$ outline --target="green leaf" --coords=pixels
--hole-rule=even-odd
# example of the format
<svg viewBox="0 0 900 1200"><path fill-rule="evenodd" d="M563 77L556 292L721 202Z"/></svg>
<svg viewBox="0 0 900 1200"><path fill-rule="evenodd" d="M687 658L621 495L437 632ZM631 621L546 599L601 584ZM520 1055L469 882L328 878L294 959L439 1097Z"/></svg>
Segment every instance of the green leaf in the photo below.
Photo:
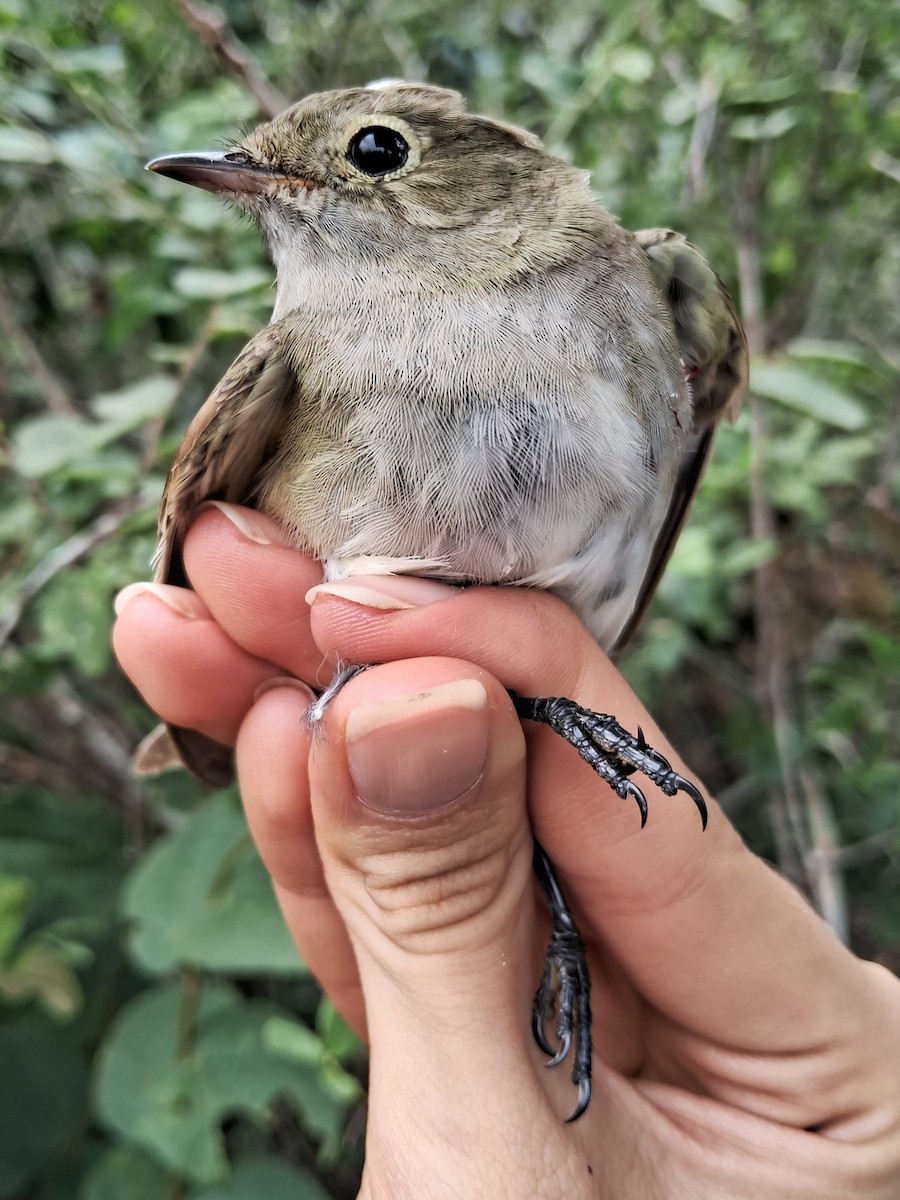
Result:
<svg viewBox="0 0 900 1200"><path fill-rule="evenodd" d="M111 76L122 71L125 66L125 59L122 47L114 43L108 43L103 45L74 47L55 51L49 58L53 69L62 74L96 73L105 76Z"/></svg>
<svg viewBox="0 0 900 1200"><path fill-rule="evenodd" d="M747 14L746 6L739 0L696 0L700 7L705 9L709 12L733 23L739 23Z"/></svg>
<svg viewBox="0 0 900 1200"><path fill-rule="evenodd" d="M782 78L729 81L726 88L723 99L727 104L735 106L741 105L761 107L784 102L801 92L801 84L793 75Z"/></svg>
<svg viewBox="0 0 900 1200"><path fill-rule="evenodd" d="M0 994L10 1003L22 1003L33 998L52 1019L64 1022L72 1019L80 1013L84 1005L84 996L78 977L67 960L66 953L59 954L53 943L39 935L27 942L5 968L0 969Z"/></svg>
<svg viewBox="0 0 900 1200"><path fill-rule="evenodd" d="M0 967L8 957L20 936L33 890L33 883L23 876L2 874L0 878Z"/></svg>
<svg viewBox="0 0 900 1200"><path fill-rule="evenodd" d="M14 466L24 477L36 479L56 471L82 456L92 453L104 443L106 437L97 425L73 414L45 414L19 423L13 433L12 442Z"/></svg>
<svg viewBox="0 0 900 1200"><path fill-rule="evenodd" d="M149 420L164 416L168 413L176 394L177 386L176 380L170 376L151 376L114 392L97 395L91 402L92 411L105 423L109 439L141 426Z"/></svg>
<svg viewBox="0 0 900 1200"><path fill-rule="evenodd" d="M616 74L630 82L641 83L645 82L653 76L655 69L655 63L651 54L641 46L631 45L625 45L615 50L611 57L610 64L612 71Z"/></svg>
<svg viewBox="0 0 900 1200"><path fill-rule="evenodd" d="M710 530L694 524L684 528L674 548L667 575L673 577L677 576L706 578L712 570L716 552L712 539Z"/></svg>
<svg viewBox="0 0 900 1200"><path fill-rule="evenodd" d="M785 107L762 115L750 115L734 118L729 125L730 135L737 139L747 141L758 141L773 140L781 137L795 127L800 119L800 115L798 109Z"/></svg>
<svg viewBox="0 0 900 1200"><path fill-rule="evenodd" d="M748 539L727 548L719 559L719 569L724 577L733 578L747 573L772 560L779 552L779 545L776 539L766 539L754 540Z"/></svg>
<svg viewBox="0 0 900 1200"><path fill-rule="evenodd" d="M168 411L176 391L175 379L164 376L152 376L115 392L98 395L92 402L92 409L99 419L94 421L72 414L45 414L18 423L12 437L14 464L19 472L29 478L40 478L63 468L76 466L83 460L87 460L123 434Z"/></svg>
<svg viewBox="0 0 900 1200"><path fill-rule="evenodd" d="M116 814L106 805L87 796L76 801L32 789L9 795L0 805L0 871L27 877L34 885L34 899L30 915L32 925L43 925L66 916L79 918L90 917L105 925L113 922L122 873L122 826Z"/></svg>
<svg viewBox="0 0 900 1200"><path fill-rule="evenodd" d="M322 1039L308 1027L295 1020L274 1016L266 1024L262 1032L264 1044L279 1056L309 1065L317 1066L323 1061L325 1050Z"/></svg>
<svg viewBox="0 0 900 1200"><path fill-rule="evenodd" d="M256 267L249 267L232 271L222 271L193 267L185 267L176 274L173 281L175 290L186 297L204 299L221 300L272 285L272 272Z"/></svg>
<svg viewBox="0 0 900 1200"><path fill-rule="evenodd" d="M34 657L40 661L71 660L88 679L97 676L109 666L111 659L109 630L110 622L110 591L95 560L83 568L71 568L65 573L58 574L35 602L34 608L40 635Z"/></svg>
<svg viewBox="0 0 900 1200"><path fill-rule="evenodd" d="M341 1134L343 1106L322 1089L312 1067L276 1053L265 1043L264 1030L274 1016L288 1017L277 1008L263 1001L243 1001L234 990L218 983L203 985L193 1011L190 991L172 984L139 996L122 1010L101 1053L97 1092L98 1111L104 1123L127 1139L149 1150L175 1169L198 1183L216 1183L228 1177L219 1125L230 1115L240 1112L263 1121L270 1119L272 1103L280 1097L293 1105L306 1129L325 1142L325 1149L333 1155Z"/></svg>
<svg viewBox="0 0 900 1200"><path fill-rule="evenodd" d="M179 1060L178 1047L185 1000L183 990L175 985L141 994L121 1011L100 1053L95 1102L100 1119L131 1143L143 1147L175 1169L200 1181L211 1182L226 1175L226 1166L217 1119L222 1111L203 1088L195 1053ZM193 1017L195 1047L216 1015L240 1003L233 989L217 984L204 987Z"/></svg>
<svg viewBox="0 0 900 1200"><path fill-rule="evenodd" d="M787 347L787 352L792 358L828 362L853 367L857 367L876 374L881 374L868 352L860 346L850 342L807 337L793 340Z"/></svg>
<svg viewBox="0 0 900 1200"><path fill-rule="evenodd" d="M155 1200L159 1200L166 1195L168 1172L153 1159L146 1154L130 1147L118 1147L106 1153L87 1174L77 1200Z"/></svg>
<svg viewBox="0 0 900 1200"><path fill-rule="evenodd" d="M326 1048L336 1059L341 1060L360 1051L361 1047L360 1040L327 998L323 998L319 1004L316 1015L316 1028Z"/></svg>
<svg viewBox="0 0 900 1200"><path fill-rule="evenodd" d="M861 429L869 423L869 415L861 403L847 393L801 367L786 363L754 362L751 372L751 387L756 394L778 402L828 425L851 432Z"/></svg>
<svg viewBox="0 0 900 1200"><path fill-rule="evenodd" d="M152 974L165 974L184 964L232 974L276 973L282 975L302 975L305 971L274 900L270 881L251 842L240 807L231 794L220 794L205 801L174 833L160 840L134 871L124 893L124 912L131 922L131 952L141 967Z"/></svg>
<svg viewBox="0 0 900 1200"><path fill-rule="evenodd" d="M229 1179L226 1183L201 1190L195 1200L291 1200L330 1200L329 1194L313 1176L301 1168L293 1167L275 1158L250 1158L237 1162Z"/></svg>
<svg viewBox="0 0 900 1200"><path fill-rule="evenodd" d="M81 1120L86 1097L87 1082L84 1070L75 1056L55 1039L15 1025L0 1025L0 1195L12 1196L43 1171Z"/></svg>
<svg viewBox="0 0 900 1200"><path fill-rule="evenodd" d="M32 130L6 126L0 128L0 161L33 165L44 165L54 162L56 155L56 150L52 141L44 135Z"/></svg>

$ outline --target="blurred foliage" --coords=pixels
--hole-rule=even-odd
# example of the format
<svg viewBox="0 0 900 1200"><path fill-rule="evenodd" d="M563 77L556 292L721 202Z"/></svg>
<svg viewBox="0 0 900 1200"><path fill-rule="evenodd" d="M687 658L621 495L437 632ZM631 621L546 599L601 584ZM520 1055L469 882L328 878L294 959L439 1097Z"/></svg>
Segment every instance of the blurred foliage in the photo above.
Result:
<svg viewBox="0 0 900 1200"><path fill-rule="evenodd" d="M626 670L652 709L758 850L804 885L859 952L900 967L897 581L900 570L900 89L900 13L879 1L643 0L441 3L436 0L228 0L222 33L247 69L229 68L174 0L0 0L0 340L2 344L0 520L0 1118L0 1195L17 1199L353 1197L361 1156L361 1052L294 957L232 793L207 796L177 774L140 787L128 776L128 754L153 721L110 661L110 600L119 587L148 573L158 492L181 430L235 351L268 317L270 274L254 231L209 197L143 174L142 161L164 151L219 144L259 117L267 86L291 100L314 89L403 75L462 88L475 106L532 128L591 172L607 203L629 226L674 225L701 244L740 298L753 344L757 401L723 432L701 496Z"/></svg>

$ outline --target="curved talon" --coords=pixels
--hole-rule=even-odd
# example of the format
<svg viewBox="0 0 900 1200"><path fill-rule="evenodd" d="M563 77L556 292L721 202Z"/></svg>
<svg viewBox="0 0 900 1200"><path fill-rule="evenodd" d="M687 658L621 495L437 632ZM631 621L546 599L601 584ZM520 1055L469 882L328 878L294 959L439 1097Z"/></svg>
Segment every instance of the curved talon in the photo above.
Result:
<svg viewBox="0 0 900 1200"><path fill-rule="evenodd" d="M705 831L708 821L708 809L704 798L697 787L689 781L677 774L675 784L677 790L681 790L688 794L695 804L701 816L702 828Z"/></svg>
<svg viewBox="0 0 900 1200"><path fill-rule="evenodd" d="M534 1040L541 1051L552 1058L557 1052L546 1037L543 1026L544 1022L540 1015L535 1011L533 1015L532 1026L532 1032Z"/></svg>
<svg viewBox="0 0 900 1200"><path fill-rule="evenodd" d="M565 1123L571 1123L579 1119L587 1109L591 1096L591 1080L588 1078L579 1080L578 1089L578 1100L575 1108L571 1115L567 1118Z"/></svg>
<svg viewBox="0 0 900 1200"><path fill-rule="evenodd" d="M551 1068L560 1065L568 1055L571 1048L572 1040L572 1036L571 1032L567 1030L561 1035L559 1048L551 1059L544 1066Z"/></svg>
<svg viewBox="0 0 900 1200"><path fill-rule="evenodd" d="M622 798L629 796L637 803L641 816L641 828L643 829L646 824L648 817L648 807L646 799L642 790L636 785L627 780L625 780Z"/></svg>

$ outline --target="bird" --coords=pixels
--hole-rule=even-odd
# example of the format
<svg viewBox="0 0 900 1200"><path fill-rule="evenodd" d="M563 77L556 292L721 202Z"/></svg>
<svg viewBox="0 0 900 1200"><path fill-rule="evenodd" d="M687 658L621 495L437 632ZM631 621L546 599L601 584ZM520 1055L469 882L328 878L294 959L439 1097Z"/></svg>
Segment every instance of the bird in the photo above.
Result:
<svg viewBox="0 0 900 1200"><path fill-rule="evenodd" d="M736 414L748 381L748 344L728 290L698 248L674 230L626 231L593 194L588 174L547 151L536 135L498 119L469 112L459 92L426 84L390 82L311 94L224 150L166 154L147 163L149 171L214 193L250 215L265 239L276 275L272 320L248 342L191 422L171 466L159 512L155 580L190 587L182 559L183 539L199 506L210 498L253 506L278 521L298 550L321 561L327 579L362 573L413 573L468 585L508 585L547 589L566 601L604 650L619 649L637 628L684 522L722 417ZM534 867L551 911L552 934L533 1014L533 1036L557 1066L574 1046L575 1120L589 1104L591 1067L589 981L584 949L548 856L535 842ZM707 821L704 797L643 738L564 697L512 697L518 714L558 731L620 796L636 800L644 823L648 806L633 776L642 773L669 794L687 792ZM145 746L139 772L176 754L201 779L218 787L232 778L232 752L196 731L174 728ZM545 1032L555 1018L556 1046Z"/></svg>

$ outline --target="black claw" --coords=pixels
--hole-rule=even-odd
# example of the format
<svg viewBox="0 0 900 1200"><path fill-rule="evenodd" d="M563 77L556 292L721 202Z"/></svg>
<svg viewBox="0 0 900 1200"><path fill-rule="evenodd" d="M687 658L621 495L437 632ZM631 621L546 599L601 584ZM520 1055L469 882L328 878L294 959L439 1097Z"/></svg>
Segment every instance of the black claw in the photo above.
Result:
<svg viewBox="0 0 900 1200"><path fill-rule="evenodd" d="M683 791L688 794L695 804L701 816L702 828L705 831L708 821L708 809L704 798L697 787L689 781L678 775L676 777L676 789Z"/></svg>
<svg viewBox="0 0 900 1200"><path fill-rule="evenodd" d="M544 1021L536 1006L533 1013L532 1026L532 1032L534 1040L542 1052L546 1054L552 1058L556 1052L554 1048L546 1036L544 1029Z"/></svg>
<svg viewBox="0 0 900 1200"><path fill-rule="evenodd" d="M589 1104L591 1097L591 1082L590 1078L584 1078L579 1081L578 1088L578 1100L575 1108L571 1115L567 1118L565 1123L572 1123L580 1118L586 1110Z"/></svg>
<svg viewBox="0 0 900 1200"><path fill-rule="evenodd" d="M648 817L648 807L646 799L642 790L636 785L626 779L623 790L624 792L623 798L630 796L636 803L639 809L641 816L641 829L646 825Z"/></svg>
<svg viewBox="0 0 900 1200"><path fill-rule="evenodd" d="M648 744L641 726L637 726L637 745L639 749L643 751L648 749Z"/></svg>
<svg viewBox="0 0 900 1200"><path fill-rule="evenodd" d="M551 1068L560 1065L567 1057L571 1048L572 1040L572 1033L568 1030L564 1030L560 1037L560 1044L559 1048L553 1056L544 1066Z"/></svg>

